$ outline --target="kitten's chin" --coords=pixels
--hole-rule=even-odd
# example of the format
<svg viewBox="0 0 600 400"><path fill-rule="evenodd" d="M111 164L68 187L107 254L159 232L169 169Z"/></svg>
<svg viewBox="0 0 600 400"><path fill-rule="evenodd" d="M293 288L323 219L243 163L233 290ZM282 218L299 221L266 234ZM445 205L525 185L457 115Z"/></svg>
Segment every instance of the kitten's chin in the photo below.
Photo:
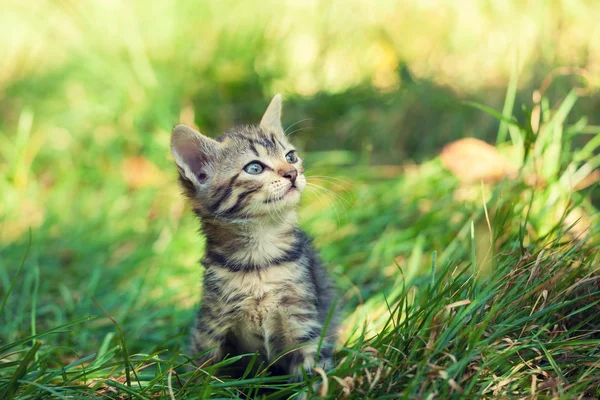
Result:
<svg viewBox="0 0 600 400"><path fill-rule="evenodd" d="M300 202L301 195L301 191L298 187L293 187L288 190L284 196L283 200L295 206L296 205Z"/></svg>
<svg viewBox="0 0 600 400"><path fill-rule="evenodd" d="M287 192L280 197L274 199L270 199L264 202L269 211L275 210L280 212L282 211L294 209L299 205L301 197L301 190L296 187L291 187Z"/></svg>

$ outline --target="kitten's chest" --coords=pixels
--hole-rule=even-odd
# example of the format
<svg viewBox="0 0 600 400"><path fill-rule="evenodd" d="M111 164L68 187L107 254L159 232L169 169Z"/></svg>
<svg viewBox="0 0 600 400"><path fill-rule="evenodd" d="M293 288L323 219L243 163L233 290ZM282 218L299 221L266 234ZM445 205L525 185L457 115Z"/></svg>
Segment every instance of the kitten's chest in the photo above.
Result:
<svg viewBox="0 0 600 400"><path fill-rule="evenodd" d="M258 328L268 323L268 319L278 317L285 305L285 299L290 296L300 297L298 290L304 280L302 269L295 265L290 264L266 269L261 271L241 272L230 274L223 281L222 291L225 298L236 299L231 306L236 317L251 326Z"/></svg>

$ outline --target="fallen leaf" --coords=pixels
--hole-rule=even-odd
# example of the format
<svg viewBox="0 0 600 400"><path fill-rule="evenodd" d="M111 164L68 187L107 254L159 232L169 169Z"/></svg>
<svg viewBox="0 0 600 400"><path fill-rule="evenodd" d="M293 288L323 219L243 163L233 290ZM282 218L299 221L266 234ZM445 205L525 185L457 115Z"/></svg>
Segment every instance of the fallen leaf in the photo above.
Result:
<svg viewBox="0 0 600 400"><path fill-rule="evenodd" d="M460 180L465 183L476 183L482 181L486 183L492 183L516 175L517 168L512 165L499 153L495 147L481 140L473 138L464 138L451 143L445 146L442 150L440 158L443 166L451 172Z"/></svg>
<svg viewBox="0 0 600 400"><path fill-rule="evenodd" d="M145 187L156 186L162 182L162 174L158 167L144 157L140 156L125 158L121 165L121 173L125 182L130 188L137 189Z"/></svg>

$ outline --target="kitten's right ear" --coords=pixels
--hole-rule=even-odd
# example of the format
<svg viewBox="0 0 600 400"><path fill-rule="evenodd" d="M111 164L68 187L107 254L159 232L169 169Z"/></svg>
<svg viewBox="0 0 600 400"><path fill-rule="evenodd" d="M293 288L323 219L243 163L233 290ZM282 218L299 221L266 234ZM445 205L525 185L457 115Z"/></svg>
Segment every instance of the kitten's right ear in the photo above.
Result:
<svg viewBox="0 0 600 400"><path fill-rule="evenodd" d="M182 176L190 181L195 185L205 184L213 171L213 164L220 149L220 146L218 142L201 134L190 127L180 124L173 128L171 139L171 151Z"/></svg>

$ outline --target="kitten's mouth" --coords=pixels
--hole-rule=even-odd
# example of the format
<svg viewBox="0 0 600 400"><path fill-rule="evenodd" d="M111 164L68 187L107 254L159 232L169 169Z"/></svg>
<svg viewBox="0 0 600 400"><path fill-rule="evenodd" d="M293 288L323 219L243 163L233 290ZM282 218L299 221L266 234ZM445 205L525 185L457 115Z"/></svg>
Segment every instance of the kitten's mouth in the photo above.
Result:
<svg viewBox="0 0 600 400"><path fill-rule="evenodd" d="M263 202L267 204L280 201L287 197L288 195L296 191L298 191L297 187L295 185L291 185L289 189L281 196L277 198L275 198L267 199L267 200Z"/></svg>

